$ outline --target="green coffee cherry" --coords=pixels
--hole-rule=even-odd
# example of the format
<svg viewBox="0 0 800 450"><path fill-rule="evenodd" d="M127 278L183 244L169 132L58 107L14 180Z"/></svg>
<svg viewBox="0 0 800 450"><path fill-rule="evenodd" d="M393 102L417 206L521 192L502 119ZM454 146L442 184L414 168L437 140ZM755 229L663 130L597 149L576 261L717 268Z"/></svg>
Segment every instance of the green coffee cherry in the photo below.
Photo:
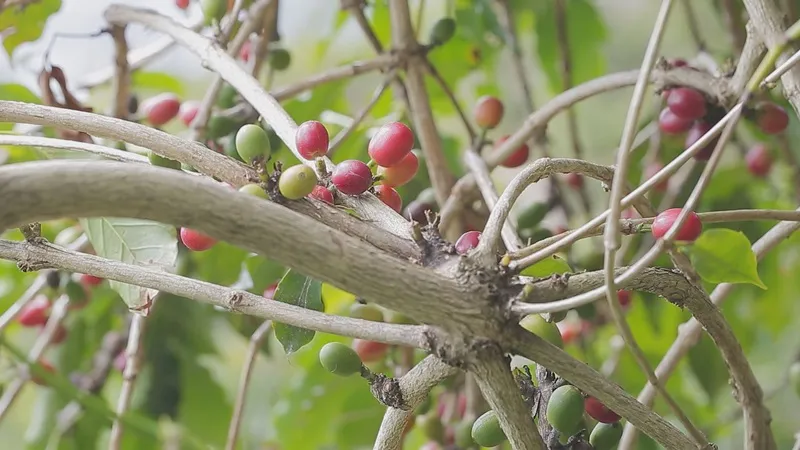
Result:
<svg viewBox="0 0 800 450"><path fill-rule="evenodd" d="M440 418L436 413L429 413L429 414L417 416L416 421L416 427L418 427L428 439L440 442L444 440L445 430Z"/></svg>
<svg viewBox="0 0 800 450"><path fill-rule="evenodd" d="M151 151L149 155L149 160L152 165L167 168L179 170L181 169L181 162L177 161L161 156Z"/></svg>
<svg viewBox="0 0 800 450"><path fill-rule="evenodd" d="M351 305L350 310L350 317L379 322L383 322L384 318L382 310L374 305L360 303L356 302Z"/></svg>
<svg viewBox="0 0 800 450"><path fill-rule="evenodd" d="M267 134L259 125L247 124L240 128L236 134L235 141L236 149L242 160L249 164L255 161L265 161L270 157L271 147Z"/></svg>
<svg viewBox="0 0 800 450"><path fill-rule="evenodd" d="M349 376L361 372L362 363L355 351L350 347L342 343L336 342L332 342L323 346L319 354L319 359L322 366L330 372L337 375L344 376Z"/></svg>
<svg viewBox="0 0 800 450"><path fill-rule="evenodd" d="M490 410L478 418L472 426L471 435L475 443L483 447L493 447L499 445L507 439L505 434L500 425L499 419L494 411Z"/></svg>
<svg viewBox="0 0 800 450"><path fill-rule="evenodd" d="M244 162L238 153L235 140L236 140L236 134L230 134L226 139L223 146L224 152L227 156L237 161Z"/></svg>
<svg viewBox="0 0 800 450"><path fill-rule="evenodd" d="M214 21L219 22L223 18L227 11L227 0L201 0L201 7L204 17L204 25L211 25Z"/></svg>
<svg viewBox="0 0 800 450"><path fill-rule="evenodd" d="M547 419L551 426L564 435L570 436L576 433L579 429L578 427L583 417L584 401L582 394L576 387L569 385L565 385L556 389L552 394L547 405L546 414Z"/></svg>
<svg viewBox="0 0 800 450"><path fill-rule="evenodd" d="M280 176L278 186L281 194L286 198L292 200L296 200L304 197L311 193L318 181L316 174L312 168L303 164L299 164L288 168Z"/></svg>
<svg viewBox="0 0 800 450"><path fill-rule="evenodd" d="M451 39L454 35L456 27L456 23L454 19L447 17L440 19L436 22L431 30L429 37L429 43L432 45L442 45Z"/></svg>
<svg viewBox="0 0 800 450"><path fill-rule="evenodd" d="M799 397L800 395L800 362L794 362L790 367L789 371L790 381L792 385L794 390Z"/></svg>
<svg viewBox="0 0 800 450"><path fill-rule="evenodd" d="M207 123L206 136L210 139L217 139L230 134L237 130L238 124L236 121L231 118L224 116L212 116Z"/></svg>
<svg viewBox="0 0 800 450"><path fill-rule="evenodd" d="M83 304L88 300L88 296L86 291L83 286L79 283L70 279L66 284L64 288L64 292L68 297L71 304L75 305L79 305Z"/></svg>
<svg viewBox="0 0 800 450"><path fill-rule="evenodd" d="M618 422L610 424L604 423L598 423L592 431L589 438L589 443L593 446L594 450L610 450L615 449L621 438L623 433L623 426Z"/></svg>
<svg viewBox="0 0 800 450"><path fill-rule="evenodd" d="M267 194L263 188L257 184L251 183L252 184L247 184L241 187L239 191L247 194L266 199L268 198Z"/></svg>
<svg viewBox="0 0 800 450"><path fill-rule="evenodd" d="M276 71L282 71L288 68L291 62L291 57L290 53L286 50L282 48L275 48L269 50L268 61L271 68Z"/></svg>
<svg viewBox="0 0 800 450"><path fill-rule="evenodd" d="M236 100L238 93L232 85L225 83L220 89L217 97L216 104L219 108L224 109L230 108L236 105Z"/></svg>
<svg viewBox="0 0 800 450"><path fill-rule="evenodd" d="M563 348L563 341L559 330L555 323L549 323L546 321L538 314L533 314L525 317L520 323L520 325L527 330L535 334L546 341L560 348Z"/></svg>
<svg viewBox="0 0 800 450"><path fill-rule="evenodd" d="M465 419L455 425L454 433L455 443L460 449L470 449L475 448L475 442L472 437L472 428L475 420Z"/></svg>
<svg viewBox="0 0 800 450"><path fill-rule="evenodd" d="M418 324L413 319L405 315L395 311L391 311L388 315L388 319L386 320L388 323L409 325Z"/></svg>

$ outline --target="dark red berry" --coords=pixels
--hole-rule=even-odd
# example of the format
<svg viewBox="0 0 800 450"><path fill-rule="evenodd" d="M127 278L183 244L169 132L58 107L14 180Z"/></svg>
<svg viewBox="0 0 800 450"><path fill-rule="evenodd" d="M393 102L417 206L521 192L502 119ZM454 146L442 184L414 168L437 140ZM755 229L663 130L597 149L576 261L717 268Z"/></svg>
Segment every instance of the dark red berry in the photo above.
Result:
<svg viewBox="0 0 800 450"><path fill-rule="evenodd" d="M422 225L426 225L428 222L427 218L425 214L426 211L433 211L434 207L430 204L422 201L416 200L412 200L406 207L403 215L408 219L417 222Z"/></svg>
<svg viewBox="0 0 800 450"><path fill-rule="evenodd" d="M43 295L40 295L35 297L22 307L18 316L17 315L17 320L23 327L31 327L44 325L47 321L49 317L50 303L49 299Z"/></svg>
<svg viewBox="0 0 800 450"><path fill-rule="evenodd" d="M169 93L165 93L147 99L142 102L141 108L148 122L155 126L162 126L177 116L181 105L180 100L173 94Z"/></svg>
<svg viewBox="0 0 800 450"><path fill-rule="evenodd" d="M518 167L522 165L527 161L529 154L529 147L524 143L510 155L506 158L507 159L499 164L505 167L512 168ZM498 140L495 144L495 148L499 148L504 142L508 140L510 136L504 136Z"/></svg>
<svg viewBox="0 0 800 450"><path fill-rule="evenodd" d="M673 68L683 67L688 66L688 62L685 59L681 58L676 58L669 62L671 64Z"/></svg>
<svg viewBox="0 0 800 450"><path fill-rule="evenodd" d="M204 251L209 249L215 245L217 241L213 238L198 231L185 228L181 228L180 233L180 237L183 244L189 249L195 251Z"/></svg>
<svg viewBox="0 0 800 450"><path fill-rule="evenodd" d="M273 299L278 286L278 284L277 283L273 283L266 288L263 293L263 297L270 299Z"/></svg>
<svg viewBox="0 0 800 450"><path fill-rule="evenodd" d="M493 129L499 124L502 119L504 112L504 105L500 100L492 96L483 96L477 100L476 104L473 111L473 117L475 122L480 128L487 129Z"/></svg>
<svg viewBox="0 0 800 450"><path fill-rule="evenodd" d="M604 423L614 423L620 420L620 416L601 403L601 402L593 397L589 396L584 401L584 408L587 414L599 422Z"/></svg>
<svg viewBox="0 0 800 450"><path fill-rule="evenodd" d="M574 189L578 190L583 186L584 182L584 178L580 174L574 173L569 173L565 176L565 180L567 185Z"/></svg>
<svg viewBox="0 0 800 450"><path fill-rule="evenodd" d="M469 231L465 233L456 241L455 246L457 253L462 254L466 254L470 250L477 247L482 233L478 231Z"/></svg>
<svg viewBox="0 0 800 450"><path fill-rule="evenodd" d="M250 41L248 40L246 41L245 41L240 49L239 56L242 61L246 63L249 61L251 52L252 45Z"/></svg>
<svg viewBox="0 0 800 450"><path fill-rule="evenodd" d="M685 146L687 149L704 136L712 127L711 125L700 120L693 125L687 134L685 141ZM704 147L693 156L697 161L708 161L712 155L715 147L717 146L719 136L714 138Z"/></svg>
<svg viewBox="0 0 800 450"><path fill-rule="evenodd" d="M384 358L388 351L388 344L383 343L358 339L353 339L352 346L358 355L362 362L366 363L378 361Z"/></svg>
<svg viewBox="0 0 800 450"><path fill-rule="evenodd" d="M398 187L406 184L413 179L417 172L419 167L419 162L418 158L414 152L410 152L400 161L392 167L378 167L378 174L382 176L381 184L391 187Z"/></svg>
<svg viewBox="0 0 800 450"><path fill-rule="evenodd" d="M626 290L618 290L617 293L619 301L619 303L622 308L626 308L630 305L631 299L631 292Z"/></svg>
<svg viewBox="0 0 800 450"><path fill-rule="evenodd" d="M680 87L671 89L667 100L667 107L677 116L688 120L696 120L702 118L706 113L706 102L704 96L698 91L692 88Z"/></svg>
<svg viewBox="0 0 800 450"><path fill-rule="evenodd" d="M395 189L384 185L379 185L375 187L375 191L376 195L381 201L394 210L399 214L402 210L402 199Z"/></svg>
<svg viewBox="0 0 800 450"><path fill-rule="evenodd" d="M752 174L758 177L765 177L770 172L772 165L772 159L768 149L762 144L758 144L750 149L746 154L745 159L748 171Z"/></svg>
<svg viewBox="0 0 800 450"><path fill-rule="evenodd" d="M649 180L651 178L664 168L664 165L659 162L652 162L645 167L644 172L644 177ZM667 190L669 178L665 178L664 180L656 184L653 189L659 192L663 192Z"/></svg>
<svg viewBox="0 0 800 450"><path fill-rule="evenodd" d="M662 238L669 230L672 227L682 210L681 208L673 208L664 211L657 215L652 224L651 231L652 235L657 239ZM675 236L673 240L691 242L697 239L700 235L702 231L702 223L696 213L690 212L687 217L682 226Z"/></svg>
<svg viewBox="0 0 800 450"><path fill-rule="evenodd" d="M373 183L373 177L370 168L364 162L357 160L347 160L338 164L332 172L331 181L341 193L352 195L359 195L365 192Z"/></svg>
<svg viewBox="0 0 800 450"><path fill-rule="evenodd" d="M86 274L81 274L80 279L80 283L84 286L88 288L95 287L102 283L103 279L101 278Z"/></svg>
<svg viewBox="0 0 800 450"><path fill-rule="evenodd" d="M177 7L184 10L188 8L190 3L190 0L176 0L175 2Z"/></svg>
<svg viewBox="0 0 800 450"><path fill-rule="evenodd" d="M563 343L566 345L573 343L576 339L580 337L582 329L579 323L562 321L557 326L560 332Z"/></svg>
<svg viewBox="0 0 800 450"><path fill-rule="evenodd" d="M681 134L687 131L691 128L694 121L682 118L676 115L668 108L664 108L660 113L658 121L659 128L664 134L673 135Z"/></svg>
<svg viewBox="0 0 800 450"><path fill-rule="evenodd" d="M302 157L308 160L312 160L317 157L325 156L328 151L329 139L329 135L327 130L323 124L317 121L306 121L297 128L295 139L295 143L298 151Z"/></svg>
<svg viewBox="0 0 800 450"><path fill-rule="evenodd" d="M178 116L180 121L186 126L190 126L199 111L200 103L196 101L187 101L180 105Z"/></svg>
<svg viewBox="0 0 800 450"><path fill-rule="evenodd" d="M756 121L762 132L769 134L777 134L781 133L787 128L789 121L788 115L784 109L776 104L769 102L761 102L755 107L756 115Z"/></svg>
<svg viewBox="0 0 800 450"><path fill-rule="evenodd" d="M334 198L332 192L327 188L321 185L317 185L308 196L327 203L332 204L334 203Z"/></svg>
<svg viewBox="0 0 800 450"><path fill-rule="evenodd" d="M400 122L393 122L382 126L370 140L368 147L368 154L379 166L386 167L391 167L398 163L412 150L414 142L414 137L413 133L408 126Z"/></svg>

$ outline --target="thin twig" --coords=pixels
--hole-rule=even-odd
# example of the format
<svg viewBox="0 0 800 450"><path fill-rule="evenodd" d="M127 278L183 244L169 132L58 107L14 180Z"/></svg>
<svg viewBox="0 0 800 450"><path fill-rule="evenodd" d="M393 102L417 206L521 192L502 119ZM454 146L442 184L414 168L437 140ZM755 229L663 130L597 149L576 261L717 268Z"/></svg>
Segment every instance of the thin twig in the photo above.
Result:
<svg viewBox="0 0 800 450"><path fill-rule="evenodd" d="M141 163L149 163L148 158L135 153L123 151L105 146L77 141L35 136L17 135L10 135L0 134L0 145L11 146L26 146L47 148L57 150L68 150L84 152L99 155L107 159L126 162Z"/></svg>
<svg viewBox="0 0 800 450"><path fill-rule="evenodd" d="M112 109L114 117L121 119L126 119L129 113L128 108L128 104L130 96L130 70L128 60L128 54L129 50L125 34L126 26L112 26L110 32L115 44L115 75L113 81L113 90L115 93L113 107Z"/></svg>
<svg viewBox="0 0 800 450"><path fill-rule="evenodd" d="M470 121L467 117L457 98L447 82L433 64L426 58L424 60L426 69L428 72L440 86L442 90L449 99L460 118L464 126L471 141L473 141L476 137L475 131Z"/></svg>
<svg viewBox="0 0 800 450"><path fill-rule="evenodd" d="M272 0L268 6L266 11L258 22L261 30L252 55L252 62L250 68L250 73L254 78L258 77L270 50L270 45L277 30L277 26L279 7L279 0Z"/></svg>
<svg viewBox="0 0 800 450"><path fill-rule="evenodd" d="M146 316L138 314L133 317L131 324L127 345L125 352L125 368L123 372L123 381L117 403L116 411L116 416L113 422L109 439L109 450L117 450L121 449L123 430L123 424L120 419L128 410L133 392L136 378L138 374L141 361L140 351L146 326ZM156 299L152 299L151 309L156 303Z"/></svg>

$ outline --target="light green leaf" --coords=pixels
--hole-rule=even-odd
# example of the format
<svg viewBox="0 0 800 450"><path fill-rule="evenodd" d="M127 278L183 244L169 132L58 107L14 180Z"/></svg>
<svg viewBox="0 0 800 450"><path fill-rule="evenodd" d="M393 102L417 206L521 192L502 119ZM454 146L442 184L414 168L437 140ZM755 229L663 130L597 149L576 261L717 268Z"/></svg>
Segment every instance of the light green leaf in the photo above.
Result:
<svg viewBox="0 0 800 450"><path fill-rule="evenodd" d="M11 83L12 84L0 84L0 100L18 101L39 104L40 101L39 97L23 85Z"/></svg>
<svg viewBox="0 0 800 450"><path fill-rule="evenodd" d="M133 264L160 268L166 270L174 269L178 253L176 232L174 227L146 220L123 218L91 218L81 220L81 224L98 256ZM111 287L117 291L131 310L141 309L158 291L110 280Z"/></svg>
<svg viewBox="0 0 800 450"><path fill-rule="evenodd" d="M131 79L132 86L136 88L150 89L160 91L167 91L172 92L179 96L184 95L184 83L177 78L165 73L157 72L145 72L137 71L132 74Z"/></svg>
<svg viewBox="0 0 800 450"><path fill-rule="evenodd" d="M576 85L603 74L605 70L605 60L602 49L607 37L607 33L602 17L590 2L586 0L571 0L565 3L566 7L565 14L566 18L567 38L571 54L572 84ZM535 24L537 39L537 52L548 79L550 89L554 92L562 92L564 84L561 75L562 64L557 36L555 8L553 1L536 2Z"/></svg>
<svg viewBox="0 0 800 450"><path fill-rule="evenodd" d="M536 227L548 213L550 209L549 205L545 202L536 202L524 209L519 215L517 219L517 228L521 230Z"/></svg>
<svg viewBox="0 0 800 450"><path fill-rule="evenodd" d="M290 269L279 282L274 299L286 303L317 311L324 311L324 306L321 294L322 283ZM287 354L292 354L310 342L314 337L315 331L278 323L274 323L275 334Z"/></svg>
<svg viewBox="0 0 800 450"><path fill-rule="evenodd" d="M538 278L543 278L555 274L562 274L572 272L572 270L568 263L562 258L557 255L552 255L552 256L524 269L520 275Z"/></svg>
<svg viewBox="0 0 800 450"><path fill-rule="evenodd" d="M40 0L35 2L30 2L25 8L7 7L0 14L0 30L4 30L3 45L10 56L16 47L22 43L34 41L40 37L47 21L49 17L60 9L62 1L58 0Z"/></svg>
<svg viewBox="0 0 800 450"><path fill-rule="evenodd" d="M749 283L767 289L757 273L757 259L751 248L750 242L743 233L723 228L718 228L705 231L694 243L691 248L691 260L703 280L710 283Z"/></svg>

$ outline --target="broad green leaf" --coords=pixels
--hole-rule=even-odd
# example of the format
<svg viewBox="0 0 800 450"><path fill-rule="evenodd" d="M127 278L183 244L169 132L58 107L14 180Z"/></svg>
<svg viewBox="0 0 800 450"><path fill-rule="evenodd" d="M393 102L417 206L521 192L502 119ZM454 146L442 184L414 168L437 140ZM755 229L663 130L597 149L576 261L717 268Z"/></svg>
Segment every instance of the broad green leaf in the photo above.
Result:
<svg viewBox="0 0 800 450"><path fill-rule="evenodd" d="M557 255L553 255L535 264L524 269L520 275L538 278L543 278L555 274L562 274L572 272L572 270L567 261Z"/></svg>
<svg viewBox="0 0 800 450"><path fill-rule="evenodd" d="M39 97L22 84L15 84L0 84L0 100L17 101L40 104L41 103Z"/></svg>
<svg viewBox="0 0 800 450"><path fill-rule="evenodd" d="M135 71L131 77L131 83L134 88L147 89L157 91L168 91L180 96L184 95L184 83L179 79L165 73L159 72L149 72Z"/></svg>
<svg viewBox="0 0 800 450"><path fill-rule="evenodd" d="M711 339L704 333L699 342L689 350L688 359L692 372L707 395L709 400L713 402L722 387L726 385L729 377L726 365L722 359L718 350Z"/></svg>
<svg viewBox="0 0 800 450"><path fill-rule="evenodd" d="M130 264L147 266L170 270L174 268L178 255L176 233L174 227L146 220L123 218L90 218L81 220L81 224L98 256L100 256ZM141 308L156 295L157 291L114 281L110 281L111 286L117 291L130 309L135 310Z"/></svg>
<svg viewBox="0 0 800 450"><path fill-rule="evenodd" d="M572 84L576 85L603 74L605 70L605 60L603 52L603 46L606 40L607 32L602 17L589 0L571 0L564 3L566 7L565 11L568 43L571 52ZM536 2L535 24L537 39L537 52L552 92L560 92L564 90L561 68L562 64L557 36L555 6L553 1Z"/></svg>
<svg viewBox="0 0 800 450"><path fill-rule="evenodd" d="M192 254L197 265L197 269L196 278L216 284L221 285L230 285L234 283L239 279L242 268L242 264L247 256L247 252L240 248L224 242L219 242L209 250Z"/></svg>
<svg viewBox="0 0 800 450"><path fill-rule="evenodd" d="M751 248L750 242L743 233L723 228L718 228L705 231L694 243L691 248L691 260L703 280L710 283L749 283L766 289L758 274L756 257Z"/></svg>
<svg viewBox="0 0 800 450"><path fill-rule="evenodd" d="M228 424L232 413L232 408L223 389L217 382L207 368L197 362L197 358L192 355L184 355L181 359L181 394L180 409L178 415L181 424L208 445L221 448L227 435Z"/></svg>
<svg viewBox="0 0 800 450"><path fill-rule="evenodd" d="M550 208L548 204L544 202L536 202L525 208L519 215L517 219L517 228L521 230L522 229L533 228L537 226L550 210Z"/></svg>
<svg viewBox="0 0 800 450"><path fill-rule="evenodd" d="M279 280L285 274L286 269L277 263L267 259L262 256L253 254L248 256L245 261L245 266L251 277L253 286L250 291L257 294L262 294L267 287Z"/></svg>
<svg viewBox="0 0 800 450"><path fill-rule="evenodd" d="M289 269L279 283L275 295L275 300L318 311L324 311L324 306L321 295L322 283ZM282 345L287 354L292 354L310 342L314 337L314 331L275 322L273 326L276 337Z"/></svg>
<svg viewBox="0 0 800 450"><path fill-rule="evenodd" d="M11 56L16 47L22 43L34 41L40 37L47 21L51 15L59 10L61 6L61 0L41 0L33 2L29 2L25 8L9 7L5 8L0 14L0 30L4 30L2 39L4 47L9 55Z"/></svg>

